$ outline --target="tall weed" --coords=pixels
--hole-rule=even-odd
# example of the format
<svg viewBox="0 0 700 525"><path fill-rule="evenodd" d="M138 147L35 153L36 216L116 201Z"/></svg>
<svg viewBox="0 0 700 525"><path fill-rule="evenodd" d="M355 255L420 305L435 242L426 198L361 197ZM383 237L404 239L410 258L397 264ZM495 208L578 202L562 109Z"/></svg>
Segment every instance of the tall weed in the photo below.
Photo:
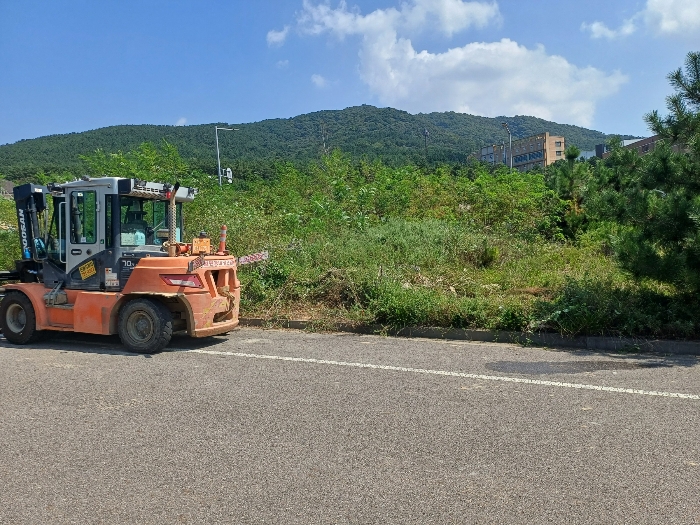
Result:
<svg viewBox="0 0 700 525"><path fill-rule="evenodd" d="M700 336L698 300L654 283L637 285L610 260L608 248L615 229L605 225L574 242L564 242L560 228L567 205L545 185L542 173L521 173L474 164L462 170L408 166L393 168L377 163L354 164L339 151L304 169L280 162L271 179L253 177L220 187L217 181L184 165L170 148L143 147L134 153L114 155L96 154L85 163L101 173L145 178L150 169L162 180L176 178L201 190L196 200L185 208L185 237L191 237L203 230L215 235L223 223L229 227L228 249L239 255L268 249L272 259L257 265L241 267L242 315L297 317L302 311L314 311L314 315L399 326L412 325L513 330L554 330L569 335L610 333L680 337ZM20 248L16 230L0 230L0 240L13 247L0 262L9 269ZM0 207L1 219L15 225L14 206L9 201Z"/></svg>

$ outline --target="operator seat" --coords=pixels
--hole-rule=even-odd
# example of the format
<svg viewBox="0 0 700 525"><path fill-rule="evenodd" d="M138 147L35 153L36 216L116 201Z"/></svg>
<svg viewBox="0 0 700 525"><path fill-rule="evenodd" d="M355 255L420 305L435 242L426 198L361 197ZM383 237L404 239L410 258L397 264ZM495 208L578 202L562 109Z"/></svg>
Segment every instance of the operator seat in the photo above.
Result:
<svg viewBox="0 0 700 525"><path fill-rule="evenodd" d="M128 227L145 232L148 227L148 223L143 219L144 211L134 210L130 210L126 212L124 225Z"/></svg>

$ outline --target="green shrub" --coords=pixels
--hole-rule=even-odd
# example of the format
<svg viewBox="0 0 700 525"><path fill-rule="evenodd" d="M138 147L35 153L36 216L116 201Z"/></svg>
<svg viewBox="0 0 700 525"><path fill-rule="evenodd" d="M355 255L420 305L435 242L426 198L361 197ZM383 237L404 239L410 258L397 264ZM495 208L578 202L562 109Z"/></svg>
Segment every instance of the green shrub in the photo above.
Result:
<svg viewBox="0 0 700 525"><path fill-rule="evenodd" d="M545 186L542 173L520 173L501 168L490 171L479 163L463 170L409 166L394 168L377 163L354 164L339 151L304 169L280 162L268 179L253 177L222 187L206 175L188 169L169 147L143 147L132 155L98 155L86 164L110 174L142 176L152 168L160 178L177 177L201 190L196 200L185 208L185 237L191 237L203 230L215 235L223 223L229 227L228 248L237 256L268 249L271 260L238 269L242 287L241 315L294 316L301 310L323 318L398 326L409 325L510 330L554 330L567 335L610 334L692 337L700 335L698 299L653 281L634 283L609 256L620 231L614 220L579 229L576 240L564 242L561 229L571 205ZM0 261L8 269L20 252L16 231L0 230L0 241L11 247ZM16 218L11 200L0 206L0 214L14 225Z"/></svg>
<svg viewBox="0 0 700 525"><path fill-rule="evenodd" d="M554 330L566 335L626 335L680 338L697 337L700 332L700 302L694 294L679 294L632 283L620 287L609 280L599 280L588 276L582 279L569 279L552 300L539 301L535 304L530 328Z"/></svg>

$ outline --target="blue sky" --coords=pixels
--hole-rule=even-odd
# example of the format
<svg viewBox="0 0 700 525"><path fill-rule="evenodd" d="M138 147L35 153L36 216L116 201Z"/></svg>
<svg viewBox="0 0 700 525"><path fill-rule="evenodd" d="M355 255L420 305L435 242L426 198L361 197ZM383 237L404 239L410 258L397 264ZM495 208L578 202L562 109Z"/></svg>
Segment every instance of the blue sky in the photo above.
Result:
<svg viewBox="0 0 700 525"><path fill-rule="evenodd" d="M51 0L0 0L0 144L51 134L77 132L118 124L165 124L242 123L364 104L395 107L412 113L451 110L487 116L527 114L613 133L648 134L642 115L653 109L664 110L669 88L665 75L682 65L687 52L700 50L700 0L542 0L535 2L521 0L477 1L453 0L225 0Z"/></svg>

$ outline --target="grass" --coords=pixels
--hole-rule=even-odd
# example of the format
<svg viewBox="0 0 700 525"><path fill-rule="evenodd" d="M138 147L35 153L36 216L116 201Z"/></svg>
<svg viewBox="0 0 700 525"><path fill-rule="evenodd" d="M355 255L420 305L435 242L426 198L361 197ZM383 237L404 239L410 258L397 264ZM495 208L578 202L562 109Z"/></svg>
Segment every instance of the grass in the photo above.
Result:
<svg viewBox="0 0 700 525"><path fill-rule="evenodd" d="M201 172L179 177L182 183L200 187L200 194L185 210L185 237L196 235L203 229L215 236L222 224L229 226L228 248L239 256L268 249L271 260L239 268L242 285L241 315L269 319L306 319L321 327L340 322L364 324L529 331L555 331L565 335L622 335L696 339L700 334L700 304L696 298L652 281L636 282L620 269L610 254L610 229L590 230L576 239L564 239L561 229L567 204L546 187L542 174L512 172L503 168L493 171L480 164L427 170L413 166L391 168L378 164L353 164L338 152L303 171L281 163L273 180L251 179L221 188ZM16 231L2 230L0 240L12 248L0 254L0 264L10 269L19 249ZM119 157L100 158L98 175L127 176ZM14 208L0 202L0 220L14 224Z"/></svg>
<svg viewBox="0 0 700 525"><path fill-rule="evenodd" d="M272 260L254 267L241 267L243 315L266 318L308 319L320 323L345 322L394 326L427 326L531 331L546 330L569 335L597 334L687 338L700 336L697 301L657 282L636 282L621 270L609 253L607 235L588 234L577 241L565 240L557 228L564 207L544 186L540 175L532 174L527 181L476 167L473 172L421 174L417 169L375 167L374 177L362 176L363 167L352 166L335 157L335 164L302 174L287 168L276 181L256 181L228 189L228 214L218 206L214 223L204 214L196 223L236 224L232 247L238 255L268 249Z"/></svg>
<svg viewBox="0 0 700 525"><path fill-rule="evenodd" d="M242 311L249 317L330 319L364 324L377 323L394 326L406 325L514 330L553 330L567 335L598 334L654 335L672 337L692 337L697 331L685 299L674 296L670 290L632 282L618 270L615 264L598 250L560 242L531 242L461 231L458 224L435 220L413 221L393 219L360 232L349 231L331 240L321 236L296 243L292 248L273 251L271 261L254 267L243 267L240 272L243 288ZM670 316L668 308L674 305L676 311Z"/></svg>

